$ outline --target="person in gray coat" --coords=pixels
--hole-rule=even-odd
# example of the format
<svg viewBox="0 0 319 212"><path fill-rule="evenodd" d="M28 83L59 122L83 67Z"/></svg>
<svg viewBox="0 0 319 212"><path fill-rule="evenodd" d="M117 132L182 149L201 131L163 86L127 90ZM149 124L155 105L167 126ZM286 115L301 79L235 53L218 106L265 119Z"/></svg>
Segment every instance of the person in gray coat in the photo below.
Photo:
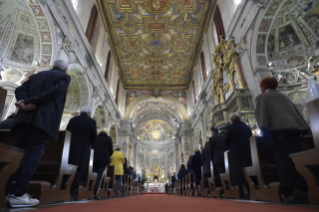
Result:
<svg viewBox="0 0 319 212"><path fill-rule="evenodd" d="M277 165L278 173L281 187L293 188L294 191L292 195L292 203L299 203L307 201L307 185L303 177L298 173L292 160L289 156L290 154L302 151L301 143L302 139L302 135L305 135L309 129L308 125L292 101L284 94L276 90L278 83L277 79L274 77L265 77L260 83L262 94L256 97L256 106L255 115L258 126L267 142L272 149L275 161Z"/></svg>

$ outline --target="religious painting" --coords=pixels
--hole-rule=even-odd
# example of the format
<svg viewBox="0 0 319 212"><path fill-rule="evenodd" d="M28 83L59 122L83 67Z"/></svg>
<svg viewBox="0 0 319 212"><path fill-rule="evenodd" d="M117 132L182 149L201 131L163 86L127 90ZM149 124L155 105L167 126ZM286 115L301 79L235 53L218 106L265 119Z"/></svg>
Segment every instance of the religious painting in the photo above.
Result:
<svg viewBox="0 0 319 212"><path fill-rule="evenodd" d="M265 53L265 46L266 34L259 34L257 40L256 53Z"/></svg>
<svg viewBox="0 0 319 212"><path fill-rule="evenodd" d="M184 41L177 41L176 44L177 49L183 49L184 47Z"/></svg>
<svg viewBox="0 0 319 212"><path fill-rule="evenodd" d="M165 24L163 23L149 23L148 26L149 29L152 30L164 30L165 28Z"/></svg>
<svg viewBox="0 0 319 212"><path fill-rule="evenodd" d="M13 51L11 55L10 60L16 62L29 65L32 65L33 60L34 56L34 38L30 36L29 36L19 33L17 39L17 40L13 48Z"/></svg>
<svg viewBox="0 0 319 212"><path fill-rule="evenodd" d="M305 22L306 22L314 33L319 37L319 4L317 4L311 11L307 13L304 17Z"/></svg>
<svg viewBox="0 0 319 212"><path fill-rule="evenodd" d="M30 6L36 17L37 16L44 16L44 14L41 8L41 6Z"/></svg>
<svg viewBox="0 0 319 212"><path fill-rule="evenodd" d="M259 30L261 32L268 32L270 24L271 24L272 19L263 19Z"/></svg>
<svg viewBox="0 0 319 212"><path fill-rule="evenodd" d="M131 6L131 0L120 0L121 6L121 7L125 7L126 8Z"/></svg>
<svg viewBox="0 0 319 212"><path fill-rule="evenodd" d="M183 0L183 5L186 6L190 6L192 4L192 0Z"/></svg>
<svg viewBox="0 0 319 212"><path fill-rule="evenodd" d="M140 96L145 95L152 95L152 91L147 90L145 91L129 91L127 92L126 105L127 106L132 102L134 102L132 101Z"/></svg>
<svg viewBox="0 0 319 212"><path fill-rule="evenodd" d="M292 26L293 25L288 25L279 29L279 49L280 51L284 51L301 43L300 39L299 38L295 32L295 31Z"/></svg>
<svg viewBox="0 0 319 212"><path fill-rule="evenodd" d="M136 47L135 42L136 41L128 41L128 47L131 48L135 48Z"/></svg>
<svg viewBox="0 0 319 212"><path fill-rule="evenodd" d="M165 5L165 0L149 0L148 2L149 6L151 6L154 10L158 10Z"/></svg>
<svg viewBox="0 0 319 212"><path fill-rule="evenodd" d="M304 92L300 91L301 92L294 92L289 94L288 96L294 103L298 110L302 115L304 119L305 119L308 124L310 123L309 121L307 109L306 105L310 100L311 102L310 94L308 92Z"/></svg>
<svg viewBox="0 0 319 212"><path fill-rule="evenodd" d="M274 34L270 34L268 37L267 46L267 52L270 53L275 51L275 36Z"/></svg>
<svg viewBox="0 0 319 212"><path fill-rule="evenodd" d="M138 132L139 139L143 141L157 142L161 142L168 141L172 140L173 134L173 127L168 123L164 121L154 119L156 120L151 120L144 123L139 127Z"/></svg>
<svg viewBox="0 0 319 212"><path fill-rule="evenodd" d="M268 7L267 12L266 10L265 16L274 16L276 13L279 7L283 1L284 0L273 0Z"/></svg>

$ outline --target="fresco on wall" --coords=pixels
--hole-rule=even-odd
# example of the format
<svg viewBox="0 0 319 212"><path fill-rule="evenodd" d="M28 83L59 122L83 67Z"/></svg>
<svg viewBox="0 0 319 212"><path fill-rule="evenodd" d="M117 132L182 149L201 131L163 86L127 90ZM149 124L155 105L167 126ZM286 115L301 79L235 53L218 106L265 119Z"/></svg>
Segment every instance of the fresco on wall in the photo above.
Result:
<svg viewBox="0 0 319 212"><path fill-rule="evenodd" d="M311 11L307 13L304 17L305 22L309 25L313 32L315 32L318 37L319 37L319 4L317 4Z"/></svg>
<svg viewBox="0 0 319 212"><path fill-rule="evenodd" d="M11 55L10 60L16 62L25 64L30 65L32 65L32 63L34 55L34 38L30 36L29 36L19 33L15 44L13 48L13 51Z"/></svg>
<svg viewBox="0 0 319 212"><path fill-rule="evenodd" d="M301 43L300 40L294 30L292 26L290 25L288 25L279 29L279 49L280 51L284 51L288 49Z"/></svg>
<svg viewBox="0 0 319 212"><path fill-rule="evenodd" d="M164 91L160 91L158 95L162 97L169 96L170 96L176 99L182 104L186 107L187 103L186 95L186 91L170 91L162 90ZM150 96L155 96L154 91L150 90L144 90L142 91L129 91L127 92L126 105L127 106L137 98L143 95Z"/></svg>
<svg viewBox="0 0 319 212"><path fill-rule="evenodd" d="M263 19L259 30L261 32L268 32L272 19Z"/></svg>
<svg viewBox="0 0 319 212"><path fill-rule="evenodd" d="M259 34L257 40L256 53L265 53L265 46L266 34Z"/></svg>
<svg viewBox="0 0 319 212"><path fill-rule="evenodd" d="M14 83L18 82L22 79L23 75L20 71L14 70L8 70L10 71L6 71L4 75L5 79L10 82Z"/></svg>
<svg viewBox="0 0 319 212"><path fill-rule="evenodd" d="M278 8L283 1L284 0L273 0L270 5L269 5L267 10L265 14L265 16L274 16L276 13Z"/></svg>
<svg viewBox="0 0 319 212"><path fill-rule="evenodd" d="M297 55L295 56L294 56L288 59L287 62L288 64L293 65L297 65L304 61L305 60L303 56L301 55Z"/></svg>
<svg viewBox="0 0 319 212"><path fill-rule="evenodd" d="M173 135L173 129L171 125L164 121L160 120L151 120L146 122L140 126L138 131L138 135L142 141L159 142L168 141L172 139Z"/></svg>
<svg viewBox="0 0 319 212"><path fill-rule="evenodd" d="M99 128L106 127L106 114L104 109L103 106L99 105L101 106L98 106L96 110L93 118L94 118L96 122L96 126Z"/></svg>
<svg viewBox="0 0 319 212"><path fill-rule="evenodd" d="M288 96L294 103L296 106L298 110L302 115L309 125L310 122L309 121L307 109L306 104L311 100L310 96L308 92L292 92L294 93L290 93Z"/></svg>
<svg viewBox="0 0 319 212"><path fill-rule="evenodd" d="M256 18L252 23L246 34L245 39L245 40L249 54L251 53L251 47L252 37L254 29L255 24L256 22Z"/></svg>

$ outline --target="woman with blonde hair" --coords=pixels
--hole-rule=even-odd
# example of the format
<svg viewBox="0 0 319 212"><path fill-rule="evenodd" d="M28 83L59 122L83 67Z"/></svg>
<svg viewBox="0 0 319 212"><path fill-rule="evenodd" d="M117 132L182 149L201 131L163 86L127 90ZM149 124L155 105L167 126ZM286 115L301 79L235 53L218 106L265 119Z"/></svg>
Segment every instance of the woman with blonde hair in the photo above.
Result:
<svg viewBox="0 0 319 212"><path fill-rule="evenodd" d="M113 153L113 143L111 137L108 136L108 132L106 128L103 128L99 130L99 134L97 137L97 139L94 144L94 159L93 168L94 172L97 172L98 174L94 190L94 199L100 199L98 196L98 192L101 185L102 180L102 176L105 169L110 163L111 161L111 157Z"/></svg>

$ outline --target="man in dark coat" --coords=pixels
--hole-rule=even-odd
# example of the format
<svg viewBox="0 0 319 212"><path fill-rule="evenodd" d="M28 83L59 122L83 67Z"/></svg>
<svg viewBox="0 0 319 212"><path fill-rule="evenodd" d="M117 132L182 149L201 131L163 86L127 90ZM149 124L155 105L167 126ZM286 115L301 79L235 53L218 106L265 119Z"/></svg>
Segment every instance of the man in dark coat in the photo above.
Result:
<svg viewBox="0 0 319 212"><path fill-rule="evenodd" d="M14 123L14 120L17 114L15 113L14 113L9 116L8 117L6 120L2 121L0 125L0 129L6 129L8 130L12 128Z"/></svg>
<svg viewBox="0 0 319 212"><path fill-rule="evenodd" d="M99 133L97 139L94 144L94 159L93 170L98 173L98 174L94 190L94 199L100 199L98 196L98 192L101 185L102 180L102 176L106 168L110 163L111 162L111 158L110 158L113 153L113 143L111 137L108 136L107 129L103 128L102 128Z"/></svg>
<svg viewBox="0 0 319 212"><path fill-rule="evenodd" d="M251 155L250 148L250 138L252 135L252 131L247 125L240 121L240 117L237 113L230 114L230 121L231 125L228 126L227 133L225 138L225 142L230 146L229 152L229 159L230 175L232 183L232 186L241 186L244 192L242 199L249 199L248 184L245 178L244 173L242 168L247 167L252 165Z"/></svg>
<svg viewBox="0 0 319 212"><path fill-rule="evenodd" d="M6 193L8 193L12 180L15 179L16 183L11 191L6 204L8 206L15 207L30 206L39 204L39 201L30 197L26 192L30 181L39 163L47 142L52 138L57 141L58 139L59 128L65 103L67 93L67 89L70 83L71 79L67 74L68 66L63 60L54 61L53 69L49 71L43 71L30 77L28 81L24 82L21 86L16 89L15 93L17 101L16 105L19 109L12 128L11 130L16 134L15 146L26 149L22 164L14 176L9 178L6 188Z"/></svg>
<svg viewBox="0 0 319 212"><path fill-rule="evenodd" d="M199 148L196 148L195 150L195 154L193 155L192 162L191 161L192 168L194 172L195 178L195 182L196 186L200 185L201 175L201 167L203 164L201 158L201 154Z"/></svg>
<svg viewBox="0 0 319 212"><path fill-rule="evenodd" d="M96 141L97 135L96 121L90 117L91 112L91 108L88 106L83 106L81 109L81 114L71 119L66 129L71 132L71 140L69 156L69 164L77 165L78 166L75 177L71 186L71 201L75 201L77 198L79 186L82 179L88 167L89 160L91 147L94 143Z"/></svg>
<svg viewBox="0 0 319 212"><path fill-rule="evenodd" d="M228 150L228 145L226 144L224 136L220 135L217 128L211 127L212 136L209 141L210 145L211 160L213 161L214 166L218 171L219 174L225 173L224 158L224 152Z"/></svg>

